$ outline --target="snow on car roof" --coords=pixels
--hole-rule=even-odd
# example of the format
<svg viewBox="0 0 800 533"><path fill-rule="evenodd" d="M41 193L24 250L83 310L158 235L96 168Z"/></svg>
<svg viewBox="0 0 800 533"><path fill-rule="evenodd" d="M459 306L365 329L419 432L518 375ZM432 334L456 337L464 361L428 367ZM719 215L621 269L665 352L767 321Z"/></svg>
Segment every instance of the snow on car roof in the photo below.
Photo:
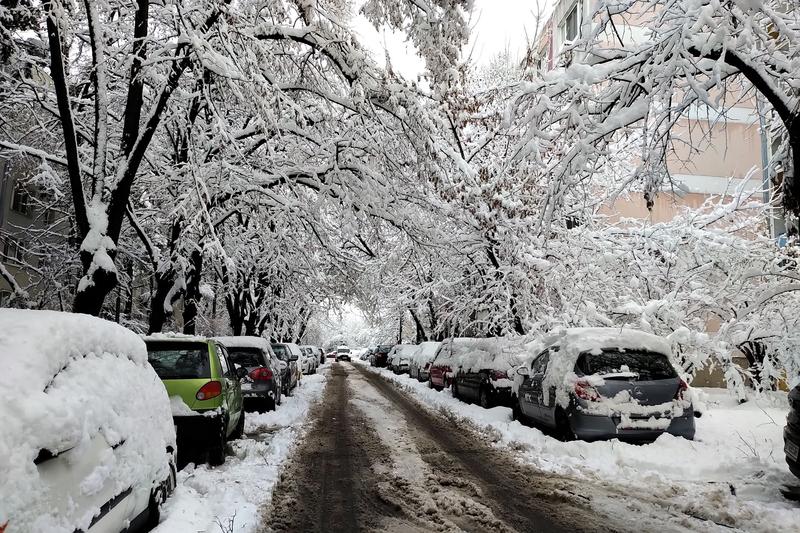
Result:
<svg viewBox="0 0 800 533"><path fill-rule="evenodd" d="M432 360L435 355L436 351L442 342L428 341L420 344L416 347L417 349L411 356L412 360L418 363L426 363Z"/></svg>
<svg viewBox="0 0 800 533"><path fill-rule="evenodd" d="M175 332L159 332L158 333L154 333L141 337L145 340L171 341L196 342L209 342L206 337L191 335Z"/></svg>
<svg viewBox="0 0 800 533"><path fill-rule="evenodd" d="M262 337L250 336L220 336L218 337L214 337L214 340L218 341L230 348L257 348L264 349L268 351L271 346L270 342L266 339Z"/></svg>
<svg viewBox="0 0 800 533"><path fill-rule="evenodd" d="M3 371L0 375L0 388L20 391L20 384L24 383L26 388L39 391L43 390L56 374L73 359L91 354L111 353L124 355L139 364L147 363L147 351L142 339L135 333L115 323L84 314L34 310L0 309L0 353L3 357Z"/></svg>
<svg viewBox="0 0 800 533"><path fill-rule="evenodd" d="M672 352L669 341L662 337L639 330L628 328L608 328L597 327L593 328L567 328L556 330L545 335L542 349L552 346L558 345L563 352L568 352L575 355L587 352L597 352L604 349L642 350L664 354L670 357Z"/></svg>
<svg viewBox="0 0 800 533"><path fill-rule="evenodd" d="M518 366L526 353L524 345L525 337L493 337L491 338L453 338L445 340L444 344L450 344L453 352L448 356L443 356L441 351L436 362L444 362L455 368L460 367L466 371L489 370L507 371L511 368Z"/></svg>

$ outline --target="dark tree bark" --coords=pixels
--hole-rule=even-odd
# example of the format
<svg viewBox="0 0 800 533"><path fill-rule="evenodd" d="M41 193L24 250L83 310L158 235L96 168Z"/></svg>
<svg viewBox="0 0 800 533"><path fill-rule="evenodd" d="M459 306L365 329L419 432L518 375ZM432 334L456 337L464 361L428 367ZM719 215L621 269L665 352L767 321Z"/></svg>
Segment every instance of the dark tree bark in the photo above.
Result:
<svg viewBox="0 0 800 533"><path fill-rule="evenodd" d="M189 270L186 275L186 288L184 302L183 318L184 322L183 333L192 335L196 333L196 321L198 313L198 305L201 298L200 285L202 277L203 265L203 256L202 249L197 247L191 252Z"/></svg>
<svg viewBox="0 0 800 533"><path fill-rule="evenodd" d="M419 317L413 308L409 308L409 311L415 324L416 328L416 344L427 341L428 340L428 336L425 331L424 326L421 321Z"/></svg>

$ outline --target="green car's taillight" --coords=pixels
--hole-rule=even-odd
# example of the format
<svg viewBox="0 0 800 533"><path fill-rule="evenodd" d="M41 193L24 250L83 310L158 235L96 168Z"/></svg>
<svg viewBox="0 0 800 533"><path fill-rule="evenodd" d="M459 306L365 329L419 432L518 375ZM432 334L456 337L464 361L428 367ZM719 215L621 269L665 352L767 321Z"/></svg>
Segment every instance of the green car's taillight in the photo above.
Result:
<svg viewBox="0 0 800 533"><path fill-rule="evenodd" d="M211 399L221 395L222 391L222 386L221 382L217 381L209 381L200 388L196 394L196 399L202 401Z"/></svg>

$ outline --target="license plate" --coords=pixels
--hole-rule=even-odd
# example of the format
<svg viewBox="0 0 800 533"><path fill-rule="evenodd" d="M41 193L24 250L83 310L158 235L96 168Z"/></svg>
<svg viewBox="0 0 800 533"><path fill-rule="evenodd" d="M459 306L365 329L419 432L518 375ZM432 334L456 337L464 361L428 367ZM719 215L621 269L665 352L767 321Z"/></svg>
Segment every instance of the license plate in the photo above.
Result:
<svg viewBox="0 0 800 533"><path fill-rule="evenodd" d="M785 447L784 449L786 456L793 460L793 461L797 461L798 457L800 454L800 446L792 441L787 440L785 443Z"/></svg>

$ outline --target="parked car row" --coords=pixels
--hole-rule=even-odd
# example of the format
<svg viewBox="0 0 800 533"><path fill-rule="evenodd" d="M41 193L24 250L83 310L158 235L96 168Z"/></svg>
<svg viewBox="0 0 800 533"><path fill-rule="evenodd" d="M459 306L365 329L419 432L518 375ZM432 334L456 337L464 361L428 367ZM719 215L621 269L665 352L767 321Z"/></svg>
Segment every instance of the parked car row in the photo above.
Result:
<svg viewBox="0 0 800 533"><path fill-rule="evenodd" d="M388 366L396 373L405 373L437 390L450 389L455 398L487 408L498 406L510 407L515 418L564 439L598 440L615 438L632 441L652 441L664 432L693 440L695 432L695 414L689 389L672 362L671 346L666 339L637 330L612 328L575 328L555 331L534 339L515 337L489 338L449 338L440 343L423 343L417 346L397 344L388 351ZM377 349L373 349L370 361L378 367Z"/></svg>
<svg viewBox="0 0 800 533"><path fill-rule="evenodd" d="M0 487L0 532L51 531L131 531L158 525L161 506L176 486L177 469L191 460L217 465L224 463L227 442L243 436L246 411L274 410L299 385L304 368L313 373L323 361L322 349L290 343L272 343L260 337L209 337L163 334L142 337L119 325L87 315L55 312L0 309L0 353L14 355L4 358L4 372L0 374L0 390L15 392L0 400L0 414L5 426L0 434L0 465L4 480ZM89 490L83 487L92 472L103 472Z"/></svg>

